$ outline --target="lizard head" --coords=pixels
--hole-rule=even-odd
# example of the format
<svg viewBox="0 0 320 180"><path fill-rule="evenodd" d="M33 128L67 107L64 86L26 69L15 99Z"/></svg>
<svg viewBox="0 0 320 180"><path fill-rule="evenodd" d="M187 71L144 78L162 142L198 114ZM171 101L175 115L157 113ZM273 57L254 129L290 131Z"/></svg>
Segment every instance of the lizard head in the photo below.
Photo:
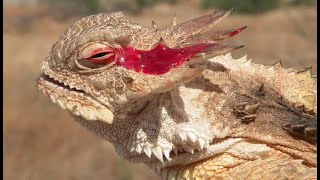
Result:
<svg viewBox="0 0 320 180"><path fill-rule="evenodd" d="M53 46L49 55L42 64L41 68L43 72L38 79L38 88L53 101L68 111L79 120L114 144L121 146L123 153L130 150L130 145L130 137L137 133L135 129L131 134L131 128L143 120L141 114L157 96L172 90L181 84L188 82L202 73L207 67L207 59L225 53L243 46L235 46L219 44L218 41L237 34L242 31L245 27L226 31L212 32L211 28L231 12L221 13L215 12L177 25L173 19L173 23L161 32L153 22L151 28L146 28L131 22L121 13L113 13L93 15L80 20L67 29Z"/></svg>

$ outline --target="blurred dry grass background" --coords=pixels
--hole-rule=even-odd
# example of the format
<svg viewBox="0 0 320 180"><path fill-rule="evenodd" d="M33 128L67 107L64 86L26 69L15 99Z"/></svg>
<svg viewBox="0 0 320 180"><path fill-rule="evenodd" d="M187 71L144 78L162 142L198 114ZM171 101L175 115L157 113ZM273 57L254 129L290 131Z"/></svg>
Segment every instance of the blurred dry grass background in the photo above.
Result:
<svg viewBox="0 0 320 180"><path fill-rule="evenodd" d="M140 164L131 164L119 158L110 144L87 131L71 119L68 114L50 102L48 98L41 95L36 89L35 81L40 71L40 63L48 54L52 45L61 33L76 20L81 17L68 15L60 19L54 18L48 9L41 7L36 3L22 4L5 1L4 14L4 143L4 178L8 180L33 179L147 179L158 179L151 170ZM317 71L316 57L316 6L296 6L277 9L263 13L241 15L235 12L221 23L217 25L217 29L239 27L249 25L246 30L229 41L232 43L245 44L244 48L233 53L237 58L247 54L255 63L272 64L281 59L285 67L293 67L297 69L313 65L313 73ZM145 26L150 26L151 20L155 20L159 27L165 27L176 13L178 23L211 12L195 7L199 1L191 0L175 4L161 3L141 9L137 12L126 12L130 19ZM109 5L116 1L109 0ZM121 0L125 4L127 0Z"/></svg>

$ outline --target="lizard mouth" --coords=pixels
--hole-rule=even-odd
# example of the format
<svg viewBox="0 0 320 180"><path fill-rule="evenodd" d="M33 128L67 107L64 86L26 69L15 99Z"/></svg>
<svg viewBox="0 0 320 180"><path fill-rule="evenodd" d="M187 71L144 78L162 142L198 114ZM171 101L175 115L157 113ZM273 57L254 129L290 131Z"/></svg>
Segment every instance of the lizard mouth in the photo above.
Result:
<svg viewBox="0 0 320 180"><path fill-rule="evenodd" d="M78 89L77 89L74 87L70 87L70 85L66 84L63 83L55 79L44 73L43 73L39 75L39 80L46 81L52 84L53 85L57 86L70 91L74 91L80 93L86 93L85 91Z"/></svg>
<svg viewBox="0 0 320 180"><path fill-rule="evenodd" d="M37 84L38 88L44 95L49 96L52 102L58 104L62 109L67 110L76 116L81 116L88 120L100 120L109 124L112 124L113 120L113 113L111 112L109 107L99 101L93 96L78 87L74 87L64 82L62 82L50 76L50 73L42 73L37 80Z"/></svg>
<svg viewBox="0 0 320 180"><path fill-rule="evenodd" d="M169 154L165 155L165 154L161 155L164 156L159 159L159 156L153 156L153 155L149 157L145 154L143 152L141 153L131 153L129 157L126 157L129 161L141 163L141 162L145 162L146 163L150 162L154 165L156 169L159 168L175 166L179 164L183 163L188 159L188 163L192 162L191 163L199 161L207 158L210 157L218 155L226 151L232 146L244 140L241 138L222 138L220 139L215 139L210 143L208 145L205 149L201 150L196 150L193 152L189 152L183 149L184 148L180 148L173 150L171 150ZM192 159L189 158L192 153Z"/></svg>

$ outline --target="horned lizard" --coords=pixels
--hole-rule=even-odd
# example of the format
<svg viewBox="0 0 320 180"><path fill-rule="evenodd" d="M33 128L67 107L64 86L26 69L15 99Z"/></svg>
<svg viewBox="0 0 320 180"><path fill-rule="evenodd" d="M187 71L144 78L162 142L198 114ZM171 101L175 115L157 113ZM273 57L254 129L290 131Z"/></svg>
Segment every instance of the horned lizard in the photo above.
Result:
<svg viewBox="0 0 320 180"><path fill-rule="evenodd" d="M55 42L49 55L43 62L41 68L43 72L37 80L39 90L62 108L66 110L82 125L113 144L116 151L121 157L131 162L146 164L164 179L316 179L317 155L316 143L317 139L316 115L317 103L316 77L307 69L300 70L286 69L279 63L269 66L255 64L246 58L234 59L227 52L243 46L235 45L224 45L217 42L240 33L245 27L225 31L213 32L211 28L231 12L215 12L177 25L175 18L165 30L160 30L153 22L151 27L147 28L131 22L120 12L88 16L76 22Z"/></svg>

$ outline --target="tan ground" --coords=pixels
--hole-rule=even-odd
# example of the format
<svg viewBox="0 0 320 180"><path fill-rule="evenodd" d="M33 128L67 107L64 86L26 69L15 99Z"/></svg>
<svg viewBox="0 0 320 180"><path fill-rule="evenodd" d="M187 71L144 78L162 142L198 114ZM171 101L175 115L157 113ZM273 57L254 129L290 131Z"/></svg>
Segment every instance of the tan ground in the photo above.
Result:
<svg viewBox="0 0 320 180"><path fill-rule="evenodd" d="M63 23L54 21L48 16L38 17L32 13L36 12L40 14L44 12L38 9L26 10L6 7L5 11L4 24L4 165L4 178L8 180L33 179L132 179L157 179L153 172L141 165L130 164L117 156L111 145L82 128L70 118L68 114L50 102L48 98L41 95L37 90L35 84L36 77L40 72L40 63L46 56L55 40L74 20L69 20ZM303 68L312 65L314 74L317 68L316 61L316 7L300 8L296 9L282 9L260 15L250 16L241 16L235 13L218 25L217 29L237 27L248 25L247 29L229 42L247 45L244 49L234 53L238 58L246 53L255 63L271 64L281 59L285 67ZM154 8L143 11L141 15L130 17L134 21L149 27L151 20L155 20L161 28L171 21L172 16L176 14L179 22L204 14L205 12L186 6L171 7L166 5L159 5Z"/></svg>

